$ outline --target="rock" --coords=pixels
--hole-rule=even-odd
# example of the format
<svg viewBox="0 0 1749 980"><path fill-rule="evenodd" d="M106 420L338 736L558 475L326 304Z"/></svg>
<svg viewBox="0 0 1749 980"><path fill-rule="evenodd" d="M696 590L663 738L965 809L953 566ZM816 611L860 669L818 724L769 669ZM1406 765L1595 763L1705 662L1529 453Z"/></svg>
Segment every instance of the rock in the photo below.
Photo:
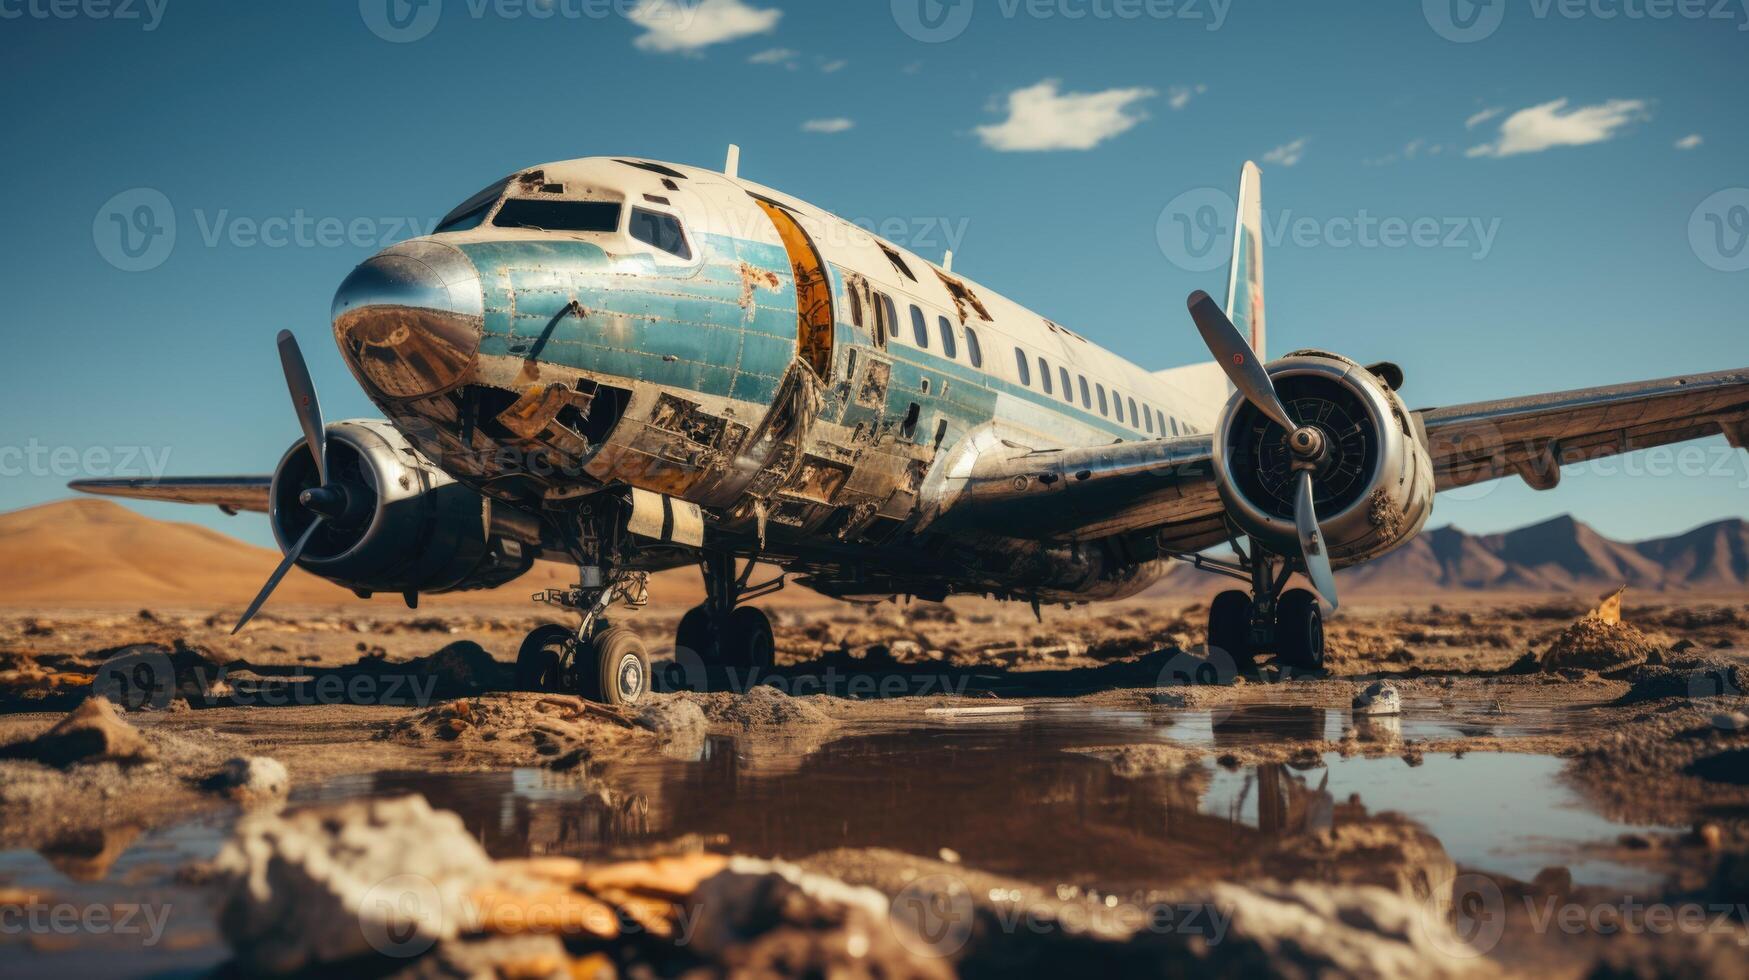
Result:
<svg viewBox="0 0 1749 980"><path fill-rule="evenodd" d="M654 696L634 711L632 719L638 726L650 731L665 739L679 741L690 741L703 739L709 725L704 713L695 702L682 698Z"/></svg>
<svg viewBox="0 0 1749 980"><path fill-rule="evenodd" d="M1352 708L1355 714L1373 716L1401 714L1401 698L1394 686L1381 681L1375 681L1352 700Z"/></svg>
<svg viewBox="0 0 1749 980"><path fill-rule="evenodd" d="M1749 727L1749 715L1741 711L1725 711L1712 714L1710 721L1713 727L1720 730L1733 732L1742 731Z"/></svg>
<svg viewBox="0 0 1749 980"><path fill-rule="evenodd" d="M247 802L262 802L276 800L286 796L290 787L290 776L283 764L271 757L257 756L243 756L227 760L220 772L207 781L206 788L227 793Z"/></svg>
<svg viewBox="0 0 1749 980"><path fill-rule="evenodd" d="M99 696L89 697L47 732L33 739L1 748L0 757L25 759L64 769L77 764L104 762L135 763L146 761L154 756L154 752L137 730L120 717L109 700Z"/></svg>
<svg viewBox="0 0 1749 980"><path fill-rule="evenodd" d="M414 796L307 810L288 816L257 814L244 817L213 864L225 890L219 918L222 931L246 969L267 973L287 973L383 951L385 942L405 950L458 936L469 914L467 903L474 891L493 882L493 863L455 813L433 811L422 797Z"/></svg>

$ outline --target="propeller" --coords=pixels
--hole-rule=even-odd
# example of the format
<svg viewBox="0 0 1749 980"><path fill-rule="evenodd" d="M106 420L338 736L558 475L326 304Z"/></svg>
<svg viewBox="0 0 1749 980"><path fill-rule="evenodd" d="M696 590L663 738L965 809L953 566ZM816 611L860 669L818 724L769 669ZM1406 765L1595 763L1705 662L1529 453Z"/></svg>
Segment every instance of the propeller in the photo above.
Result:
<svg viewBox="0 0 1749 980"><path fill-rule="evenodd" d="M1290 417L1264 366L1243 335L1205 290L1192 291L1187 301L1189 312L1210 351L1236 388L1255 408L1287 431L1287 444L1298 476L1294 515L1304 566L1311 583L1333 611L1339 606L1333 574L1314 503L1314 472L1324 460L1327 448L1321 429L1297 423Z"/></svg>
<svg viewBox="0 0 1749 980"><path fill-rule="evenodd" d="M309 449L316 463L320 486L302 491L298 501L315 514L315 519L292 546L232 630L233 636L250 622L300 557L308 543L327 520L342 513L347 499L343 489L329 482L325 426L315 388L295 337L289 330L281 330L277 338L278 349L287 386Z"/></svg>

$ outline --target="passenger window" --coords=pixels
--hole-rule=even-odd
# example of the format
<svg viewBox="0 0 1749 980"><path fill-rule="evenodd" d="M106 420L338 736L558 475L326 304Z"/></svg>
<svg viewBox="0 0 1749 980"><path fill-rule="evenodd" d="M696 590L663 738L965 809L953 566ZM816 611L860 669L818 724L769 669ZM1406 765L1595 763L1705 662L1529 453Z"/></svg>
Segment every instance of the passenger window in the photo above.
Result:
<svg viewBox="0 0 1749 980"><path fill-rule="evenodd" d="M1049 366L1044 356L1038 357L1038 364L1043 391L1047 394L1053 394L1053 387L1052 374Z"/></svg>
<svg viewBox="0 0 1749 980"><path fill-rule="evenodd" d="M1115 420L1121 423L1125 420L1124 409L1124 400L1122 395L1114 390L1113 392L1114 412Z"/></svg>
<svg viewBox="0 0 1749 980"><path fill-rule="evenodd" d="M1180 435L1180 430L1176 419L1174 418L1169 419L1171 426L1171 434L1175 437Z"/></svg>
<svg viewBox="0 0 1749 980"><path fill-rule="evenodd" d="M679 219L672 215L633 207L629 227L631 237L683 259L690 259L692 254L683 232Z"/></svg>
<svg viewBox="0 0 1749 980"><path fill-rule="evenodd" d="M957 342L950 323L946 317L938 317L938 325L942 347L946 356L950 359L957 359Z"/></svg>
<svg viewBox="0 0 1749 980"><path fill-rule="evenodd" d="M1030 370L1027 357L1024 351L1017 347L1015 351L1015 355L1019 380L1022 385L1030 387L1031 383Z"/></svg>
<svg viewBox="0 0 1749 980"><path fill-rule="evenodd" d="M859 328L864 326L863 312L860 298L857 289L851 288L848 292L852 323Z"/></svg>
<svg viewBox="0 0 1749 980"><path fill-rule="evenodd" d="M1145 432L1151 435L1154 431L1154 409L1150 406L1143 406L1144 411L1143 415Z"/></svg>
<svg viewBox="0 0 1749 980"><path fill-rule="evenodd" d="M1127 400L1129 412L1129 418L1132 428L1139 426L1137 411L1137 404L1133 398Z"/></svg>
<svg viewBox="0 0 1749 980"><path fill-rule="evenodd" d="M982 363L981 347L978 336L974 328L967 326L965 329L968 352L973 367L981 367Z"/></svg>
<svg viewBox="0 0 1749 980"><path fill-rule="evenodd" d="M878 294L882 319L881 328L879 332L879 343L884 345L889 338L896 337L897 317L896 307L892 299L885 293Z"/></svg>
<svg viewBox="0 0 1749 980"><path fill-rule="evenodd" d="M1109 408L1106 390L1102 384L1096 384L1096 389L1098 398L1099 410L1101 415L1109 415Z"/></svg>
<svg viewBox="0 0 1749 980"><path fill-rule="evenodd" d="M1085 376L1079 376L1078 383L1081 398L1084 408L1092 409L1092 400L1088 382Z"/></svg>
<svg viewBox="0 0 1749 980"><path fill-rule="evenodd" d="M1059 375L1062 397L1072 404L1074 399L1070 375L1066 368L1059 366Z"/></svg>
<svg viewBox="0 0 1749 980"><path fill-rule="evenodd" d="M915 342L920 349L927 349L929 346L927 326L925 316L918 306L914 304L909 307Z"/></svg>

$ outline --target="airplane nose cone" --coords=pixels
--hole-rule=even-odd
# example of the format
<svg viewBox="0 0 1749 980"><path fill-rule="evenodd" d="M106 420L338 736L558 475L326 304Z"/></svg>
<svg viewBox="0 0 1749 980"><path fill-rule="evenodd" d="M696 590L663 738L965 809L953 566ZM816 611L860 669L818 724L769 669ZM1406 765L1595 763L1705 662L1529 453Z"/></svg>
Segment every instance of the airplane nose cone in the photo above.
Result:
<svg viewBox="0 0 1749 980"><path fill-rule="evenodd" d="M479 349L483 319L483 296L478 270L464 253L449 245L424 240L397 244L359 265L340 285L333 302L333 325L338 345L362 383L382 397L419 398L442 392L466 380Z"/></svg>

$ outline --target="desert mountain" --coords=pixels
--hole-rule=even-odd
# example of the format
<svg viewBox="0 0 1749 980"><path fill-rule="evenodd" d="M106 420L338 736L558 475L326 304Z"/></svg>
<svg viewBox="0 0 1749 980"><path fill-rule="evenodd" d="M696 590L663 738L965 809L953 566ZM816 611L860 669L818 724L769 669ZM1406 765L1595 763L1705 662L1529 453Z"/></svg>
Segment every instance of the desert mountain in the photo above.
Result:
<svg viewBox="0 0 1749 980"><path fill-rule="evenodd" d="M1362 592L1427 592L1449 590L1561 592L1600 590L1625 584L1637 590L1724 593L1749 591L1749 522L1736 518L1705 525L1675 536L1632 543L1613 541L1568 515L1500 534L1472 535L1450 526L1427 531L1400 549L1374 562L1338 573L1339 583Z"/></svg>

